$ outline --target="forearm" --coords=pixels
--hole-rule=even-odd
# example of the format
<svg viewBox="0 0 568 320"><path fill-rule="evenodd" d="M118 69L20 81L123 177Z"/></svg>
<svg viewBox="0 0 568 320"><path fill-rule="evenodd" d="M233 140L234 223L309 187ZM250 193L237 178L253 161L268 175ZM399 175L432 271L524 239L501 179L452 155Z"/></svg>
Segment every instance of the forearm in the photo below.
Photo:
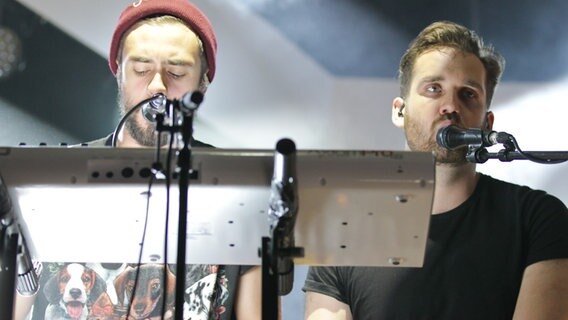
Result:
<svg viewBox="0 0 568 320"><path fill-rule="evenodd" d="M347 304L341 302L329 296L322 294L308 291L306 294L305 302L305 311L304 318L308 320L352 320L350 308Z"/></svg>
<svg viewBox="0 0 568 320"><path fill-rule="evenodd" d="M513 320L535 319L546 320L559 320L568 319L568 259L563 259L559 260L549 260L536 263L526 268L521 287Z"/></svg>
<svg viewBox="0 0 568 320"><path fill-rule="evenodd" d="M26 296L16 293L15 297L14 320L21 320L25 319L31 310L36 298L37 292L32 295L26 295Z"/></svg>

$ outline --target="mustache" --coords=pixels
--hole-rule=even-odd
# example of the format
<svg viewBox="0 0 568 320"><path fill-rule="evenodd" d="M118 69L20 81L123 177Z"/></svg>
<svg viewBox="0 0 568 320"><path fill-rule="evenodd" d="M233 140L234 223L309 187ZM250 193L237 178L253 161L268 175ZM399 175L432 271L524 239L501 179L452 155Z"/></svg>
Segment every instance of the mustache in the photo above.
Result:
<svg viewBox="0 0 568 320"><path fill-rule="evenodd" d="M463 122L462 124L461 118L459 114L455 112L451 112L453 113L448 113L441 115L435 122L434 120L433 126L435 127L439 126L440 123L450 120L452 125L455 125L459 127L463 127Z"/></svg>
<svg viewBox="0 0 568 320"><path fill-rule="evenodd" d="M460 121L460 117L458 113L454 111L455 112L449 113L447 113L441 116L442 120L451 120L457 122L455 123L459 123Z"/></svg>

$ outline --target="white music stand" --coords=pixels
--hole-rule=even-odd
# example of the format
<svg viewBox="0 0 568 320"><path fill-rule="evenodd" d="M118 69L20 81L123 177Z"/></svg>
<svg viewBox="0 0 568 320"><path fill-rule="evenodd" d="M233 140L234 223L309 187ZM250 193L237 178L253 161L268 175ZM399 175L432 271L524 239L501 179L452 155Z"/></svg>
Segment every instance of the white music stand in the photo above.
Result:
<svg viewBox="0 0 568 320"><path fill-rule="evenodd" d="M295 230L296 247L304 247L305 256L294 260L296 264L316 265L385 266L421 267L423 263L433 196L434 178L434 160L430 153L398 151L343 151L301 150L297 153L297 173L299 189L299 210ZM146 212L148 177L143 177L154 161L155 150L145 149L17 147L15 147L0 148L0 174L12 199L15 213L37 260L48 262L137 262ZM189 207L187 241L187 263L261 265L258 249L263 236L268 236L267 212L274 152L270 150L231 150L194 148L192 152L194 168L199 173L189 186ZM141 262L159 262L163 260L166 196L164 180L153 183L149 205L148 228ZM173 180L170 191L169 262L175 261L176 252L178 197L177 186Z"/></svg>

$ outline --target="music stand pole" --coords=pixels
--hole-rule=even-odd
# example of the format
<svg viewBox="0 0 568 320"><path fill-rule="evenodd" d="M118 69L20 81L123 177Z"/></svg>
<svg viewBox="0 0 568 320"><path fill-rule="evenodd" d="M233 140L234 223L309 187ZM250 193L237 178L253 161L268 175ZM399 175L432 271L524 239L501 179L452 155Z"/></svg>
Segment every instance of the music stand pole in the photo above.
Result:
<svg viewBox="0 0 568 320"><path fill-rule="evenodd" d="M262 319L269 320L274 320L278 319L278 275L275 269L276 266L272 264L272 256L273 252L270 252L271 245L271 241L270 237L262 237L262 245L261 249L262 265Z"/></svg>

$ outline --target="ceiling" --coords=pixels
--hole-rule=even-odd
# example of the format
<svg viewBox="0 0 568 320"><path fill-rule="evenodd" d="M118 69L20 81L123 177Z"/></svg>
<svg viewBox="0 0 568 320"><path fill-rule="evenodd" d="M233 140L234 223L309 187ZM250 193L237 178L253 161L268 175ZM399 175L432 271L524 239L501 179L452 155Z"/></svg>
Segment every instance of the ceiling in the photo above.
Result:
<svg viewBox="0 0 568 320"><path fill-rule="evenodd" d="M468 0L464 1L446 0L400 0L396 1L366 0L241 0L240 3L272 25L334 77L395 78L399 58L412 38L426 25L434 20L447 19L464 24L477 30L507 58L507 66L503 81L542 82L553 81L565 75L568 68L566 57L568 52L568 26L565 22L568 11L568 0L548 0L545 4L532 0ZM0 96L29 113L42 118L77 137L82 138L109 132L117 120L107 115L116 113L116 85L106 63L105 54L112 26L81 28L81 16L75 16L75 10L51 10L48 19L44 19L50 1L64 3L59 0L44 0L40 2L28 0L17 0L37 4L25 6L14 0L5 0L1 23L17 31L22 36L24 57L20 67L21 71L6 80L0 80ZM73 6L87 6L89 11L103 3L72 0ZM89 118L89 123L67 120L77 117ZM64 32L60 26L59 21L69 21ZM118 11L104 16L113 21ZM235 0L202 0L207 1L227 1L227 5ZM133 0L122 0L127 4Z"/></svg>

